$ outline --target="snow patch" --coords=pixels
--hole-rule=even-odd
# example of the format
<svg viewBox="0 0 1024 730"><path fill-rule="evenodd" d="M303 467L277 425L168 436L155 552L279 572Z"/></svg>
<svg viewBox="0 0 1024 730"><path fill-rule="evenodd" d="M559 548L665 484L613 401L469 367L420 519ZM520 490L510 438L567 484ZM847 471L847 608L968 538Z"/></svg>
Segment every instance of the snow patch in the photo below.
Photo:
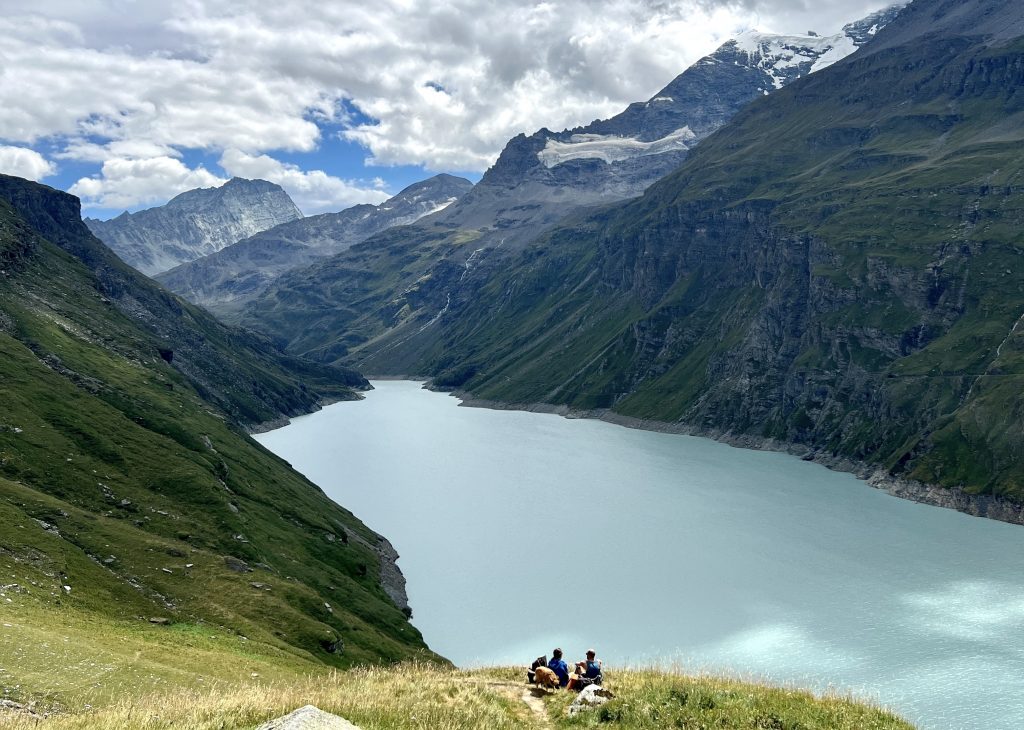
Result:
<svg viewBox="0 0 1024 730"><path fill-rule="evenodd" d="M792 78L793 70L806 67L809 74L833 64L857 50L857 44L846 32L824 37L813 35L777 35L752 30L740 33L734 41L737 50L746 54L754 67L759 68L770 77L775 88L780 88Z"/></svg>
<svg viewBox="0 0 1024 730"><path fill-rule="evenodd" d="M537 153L539 161L549 168L573 159L600 159L609 164L633 158L687 149L696 136L687 125L657 140L645 143L633 137L593 134L574 134L567 143L549 138L544 149Z"/></svg>
<svg viewBox="0 0 1024 730"><path fill-rule="evenodd" d="M424 214L424 216L433 214L443 210L459 199L455 197L452 197L447 200L440 203Z"/></svg>

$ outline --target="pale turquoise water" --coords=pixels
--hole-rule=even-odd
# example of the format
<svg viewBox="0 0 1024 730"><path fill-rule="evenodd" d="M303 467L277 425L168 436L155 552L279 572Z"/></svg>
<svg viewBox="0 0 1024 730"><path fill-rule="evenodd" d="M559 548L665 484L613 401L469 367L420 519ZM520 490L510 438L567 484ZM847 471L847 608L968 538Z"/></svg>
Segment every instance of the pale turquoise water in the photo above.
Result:
<svg viewBox="0 0 1024 730"><path fill-rule="evenodd" d="M704 439L637 431L601 423L533 413L460 408L455 398L422 390L416 382L377 382L363 403L339 403L258 438L394 543L400 553L416 624L432 648L461 665L527 662L560 644L572 659L593 645L606 663L656 663L720 669L818 688L830 686L877 699L927 728L1024 728L1024 528L898 500L845 475L784 455L733 448Z"/></svg>

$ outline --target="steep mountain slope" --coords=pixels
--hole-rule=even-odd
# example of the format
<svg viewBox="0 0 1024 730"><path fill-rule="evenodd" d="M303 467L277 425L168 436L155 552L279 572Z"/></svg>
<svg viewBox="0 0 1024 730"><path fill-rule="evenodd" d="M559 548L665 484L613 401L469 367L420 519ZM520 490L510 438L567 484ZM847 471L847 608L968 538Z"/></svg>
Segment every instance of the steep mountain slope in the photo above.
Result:
<svg viewBox="0 0 1024 730"><path fill-rule="evenodd" d="M282 223L302 218L302 214L282 188L268 181L233 178L220 187L190 190L175 197L165 205L133 213L126 212L108 221L86 218L85 222L91 231L130 265L148 275L159 273L180 264L215 252L239 240Z"/></svg>
<svg viewBox="0 0 1024 730"><path fill-rule="evenodd" d="M376 233L391 227L409 224L452 204L472 188L472 183L462 178L441 174L412 185L378 206L359 205L337 213L328 213L284 223L233 244L217 252L181 265L156 277L165 286L189 300L225 316L262 292L283 273L345 250Z"/></svg>
<svg viewBox="0 0 1024 730"><path fill-rule="evenodd" d="M241 425L314 408L321 395L295 379L296 374L319 381L321 394L353 398L349 384L364 383L357 375L282 358L260 340L218 324L211 316L175 298L120 261L85 229L76 198L34 183L0 175L0 523L0 569L4 573L5 617L30 619L56 633L68 622L77 636L85 627L118 624L124 632L179 644L185 652L210 630L251 643L250 655L273 655L292 665L312 662L339 665L404 658L424 651L421 637L406 621L403 585L390 545L245 434ZM117 637L92 636L94 643L117 645ZM149 623L148 618L167 620L173 627ZM61 642L54 634L40 640Z"/></svg>
<svg viewBox="0 0 1024 730"><path fill-rule="evenodd" d="M451 299L409 372L438 374L438 384L467 389L479 397L518 403L547 402L583 409L608 408L627 416L677 423L701 432L797 445L809 458L848 459L890 475L955 489L950 494L919 489L912 496L1020 522L1024 497L1024 277L1024 40L1021 36L1024 7L1007 0L917 0L860 53L752 104L699 146L683 166L639 198L561 228L495 273L472 299Z"/></svg>
<svg viewBox="0 0 1024 730"><path fill-rule="evenodd" d="M439 215L407 229L385 232L307 271L280 279L250 310L243 321L287 340L292 350L330 361L346 357L373 372L406 372L418 354L421 340L430 336L431 319L450 302L471 298L474 285L505 266L504 260L546 230L584 208L632 197L682 163L691 147L727 121L746 104L803 75L827 66L858 47L899 12L895 6L851 25L832 38L749 33L694 64L648 101L632 105L615 117L556 134L544 129L530 136L520 135L509 142L494 165L467 195Z"/></svg>

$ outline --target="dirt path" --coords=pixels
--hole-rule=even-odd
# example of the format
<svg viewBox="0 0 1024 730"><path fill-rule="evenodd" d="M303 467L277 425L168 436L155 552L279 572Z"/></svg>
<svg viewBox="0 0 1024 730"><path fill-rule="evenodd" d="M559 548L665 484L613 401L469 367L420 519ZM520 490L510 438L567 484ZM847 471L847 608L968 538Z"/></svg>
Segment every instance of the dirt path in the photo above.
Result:
<svg viewBox="0 0 1024 730"><path fill-rule="evenodd" d="M537 723L536 727L546 728L550 728L551 724L546 707L542 699L545 693L544 691L536 688L527 686L522 689L521 700L529 707Z"/></svg>
<svg viewBox="0 0 1024 730"><path fill-rule="evenodd" d="M549 729L553 727L546 707L542 699L547 694L544 690L537 687L518 683L494 681L482 683L488 686L502 689L507 695L523 702L529 709L534 720L532 727Z"/></svg>

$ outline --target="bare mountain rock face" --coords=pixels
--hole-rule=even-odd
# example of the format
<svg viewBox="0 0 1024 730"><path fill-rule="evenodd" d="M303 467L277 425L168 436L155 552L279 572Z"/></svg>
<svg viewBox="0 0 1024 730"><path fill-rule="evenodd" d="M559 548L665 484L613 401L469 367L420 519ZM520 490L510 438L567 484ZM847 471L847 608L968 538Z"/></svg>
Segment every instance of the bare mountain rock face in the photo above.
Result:
<svg viewBox="0 0 1024 730"><path fill-rule="evenodd" d="M156 277L162 283L174 292L223 316L229 316L246 302L258 296L283 273L341 252L385 229L409 224L444 209L454 203L472 188L472 183L462 178L441 174L412 185L378 206L358 205L336 213L328 213L290 221L256 234L209 255L181 265Z"/></svg>
<svg viewBox="0 0 1024 730"><path fill-rule="evenodd" d="M216 252L237 241L277 225L302 218L302 213L281 187L268 181L233 178L220 187L190 190L177 196L164 205L133 213L126 212L108 221L86 218L85 222L94 235L106 244L124 261L143 273L152 276L185 262Z"/></svg>

